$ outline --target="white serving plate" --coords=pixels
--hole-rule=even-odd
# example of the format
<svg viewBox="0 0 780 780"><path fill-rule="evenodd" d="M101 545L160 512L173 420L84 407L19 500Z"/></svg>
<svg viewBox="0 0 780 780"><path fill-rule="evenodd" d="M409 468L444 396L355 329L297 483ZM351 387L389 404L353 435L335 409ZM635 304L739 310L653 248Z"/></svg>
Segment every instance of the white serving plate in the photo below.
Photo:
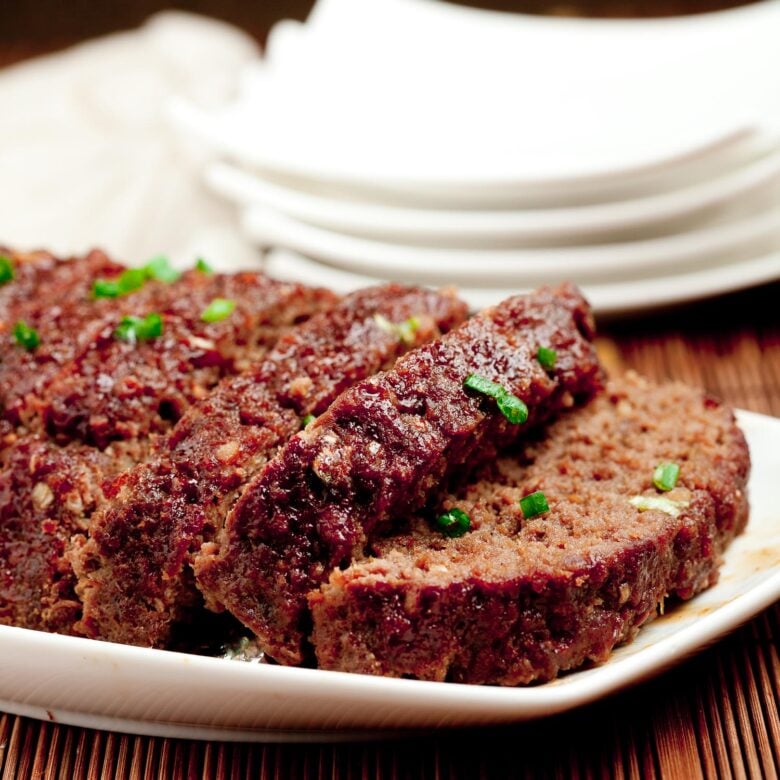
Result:
<svg viewBox="0 0 780 780"><path fill-rule="evenodd" d="M645 237L650 232L669 232L683 221L706 217L715 209L736 200L752 199L780 180L780 148L776 147L769 154L761 155L726 173L693 185L638 199L573 207L538 209L470 210L410 208L398 205L331 197L273 182L255 173L227 163L215 163L205 170L205 182L218 194L242 206L258 205L279 212L307 224L359 237L411 244L458 247L519 248L536 242L548 244L555 241L571 243L578 239L603 240L617 236L624 239Z"/></svg>
<svg viewBox="0 0 780 780"><path fill-rule="evenodd" d="M754 467L750 481L751 518L746 532L729 548L718 584L689 602L678 605L643 629L634 642L617 650L606 664L567 675L549 684L526 688L499 688L413 681L290 668L202 657L47 634L13 627L0 627L0 710L73 725L152 735L198 739L280 741L370 738L381 732L505 723L540 718L584 705L662 672L746 621L780 597L780 420L742 411L737 416L750 444Z"/></svg>
<svg viewBox="0 0 780 780"><path fill-rule="evenodd" d="M419 246L371 240L332 231L306 224L278 212L254 206L245 211L242 221L245 234L263 247L283 247L342 269L365 275L394 277L406 281L433 284L447 283L476 287L534 286L542 283L571 279L581 284L611 283L631 279L643 279L749 260L780 248L780 196L778 192L760 213L744 214L688 231L650 239L594 245L542 247L519 249L483 249Z"/></svg>
<svg viewBox="0 0 780 780"><path fill-rule="evenodd" d="M772 252L755 258L681 273L627 280L621 282L587 283L581 285L595 312L600 315L616 315L673 305L740 290L780 279L780 252ZM340 293L345 293L386 280L407 282L403 274L380 277L351 273L286 250L272 250L265 259L265 268L271 275L284 279L326 286ZM491 288L459 286L459 293L475 311L498 303L510 294L527 291L531 286L518 283ZM577 281L575 272L567 277Z"/></svg>

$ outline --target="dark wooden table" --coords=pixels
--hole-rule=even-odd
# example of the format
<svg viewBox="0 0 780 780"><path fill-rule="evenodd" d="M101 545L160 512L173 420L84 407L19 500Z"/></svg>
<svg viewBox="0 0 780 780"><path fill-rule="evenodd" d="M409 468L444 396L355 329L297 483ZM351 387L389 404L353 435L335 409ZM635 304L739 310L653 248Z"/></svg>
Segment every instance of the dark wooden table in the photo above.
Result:
<svg viewBox="0 0 780 780"><path fill-rule="evenodd" d="M396 741L333 745L255 745L195 742L130 736L69 727L0 714L0 768L3 780L25 777L63 778L256 777L278 780L297 777L338 777L374 780L389 778L585 777L676 778L776 778L780 764L780 604L776 604L747 625L662 677L577 711L538 722L498 728L444 732ZM780 283L660 313L601 323L600 352L614 374L633 367L654 380L679 379L704 388L739 407L780 417ZM0 64L56 47L60 40L4 42L0 30Z"/></svg>

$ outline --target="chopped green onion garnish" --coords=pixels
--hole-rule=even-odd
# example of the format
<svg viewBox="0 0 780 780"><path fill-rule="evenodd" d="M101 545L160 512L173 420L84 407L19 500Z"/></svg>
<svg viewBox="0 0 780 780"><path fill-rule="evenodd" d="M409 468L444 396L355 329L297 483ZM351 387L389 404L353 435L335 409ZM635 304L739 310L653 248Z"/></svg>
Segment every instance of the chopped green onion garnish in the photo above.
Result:
<svg viewBox="0 0 780 780"><path fill-rule="evenodd" d="M92 294L93 298L114 298L120 295L119 281L117 280L98 279L93 283Z"/></svg>
<svg viewBox="0 0 780 780"><path fill-rule="evenodd" d="M554 369L557 358L557 353L554 349L542 346L539 346L537 353L537 359L539 363L544 369L549 371Z"/></svg>
<svg viewBox="0 0 780 780"><path fill-rule="evenodd" d="M211 266L202 258L197 258L195 265L195 270L202 273L207 274L213 274L213 270Z"/></svg>
<svg viewBox="0 0 780 780"><path fill-rule="evenodd" d="M148 278L168 283L176 282L180 277L181 273L172 267L168 258L161 255L152 259L141 269L145 271Z"/></svg>
<svg viewBox="0 0 780 780"><path fill-rule="evenodd" d="M378 326L391 335L392 335L408 346L414 344L415 339L415 335L421 324L419 319L413 316L401 323L394 323L381 314L376 312L374 319Z"/></svg>
<svg viewBox="0 0 780 780"><path fill-rule="evenodd" d="M15 275L13 261L8 256L0 255L0 285L4 285L14 279Z"/></svg>
<svg viewBox="0 0 780 780"><path fill-rule="evenodd" d="M658 490L666 492L672 490L676 485L680 470L679 466L676 463L669 462L658 464L653 473L653 484Z"/></svg>
<svg viewBox="0 0 780 780"><path fill-rule="evenodd" d="M629 503L641 511L654 510L664 512L674 517L678 516L682 510L689 505L689 501L675 501L663 496L655 496L637 495L629 498Z"/></svg>
<svg viewBox="0 0 780 780"><path fill-rule="evenodd" d="M549 511L548 503L545 494L539 490L520 499L519 504L525 518L528 519Z"/></svg>
<svg viewBox="0 0 780 780"><path fill-rule="evenodd" d="M527 421L528 415L528 411L527 407L523 401L514 395L507 393L496 399L497 405L499 409L511 424L521 424Z"/></svg>
<svg viewBox="0 0 780 780"><path fill-rule="evenodd" d="M221 298L214 298L201 315L201 320L208 323L218 322L225 319L234 311L236 304L233 300Z"/></svg>
<svg viewBox="0 0 780 780"><path fill-rule="evenodd" d="M507 391L500 385L476 374L470 374L464 382L464 386L495 399L498 407L508 421L513 424L520 424L526 422L528 415L528 409L526 405L521 399Z"/></svg>
<svg viewBox="0 0 780 780"><path fill-rule="evenodd" d="M99 279L94 282L92 292L93 298L112 298L124 296L141 288L147 279L147 275L145 269L127 269L120 276L115 279Z"/></svg>
<svg viewBox="0 0 780 780"><path fill-rule="evenodd" d="M29 351L35 350L40 344L40 338L36 329L29 326L23 321L19 321L14 324L13 334L15 342Z"/></svg>
<svg viewBox="0 0 780 780"><path fill-rule="evenodd" d="M444 535L452 538L456 538L462 536L470 529L471 523L470 519L467 513L457 508L454 508L436 518L436 526Z"/></svg>
<svg viewBox="0 0 780 780"><path fill-rule="evenodd" d="M137 341L150 340L160 337L163 331L163 323L160 314L156 313L151 313L144 318L134 316L127 316L123 317L115 331L114 335L117 339L128 342L133 343Z"/></svg>
<svg viewBox="0 0 780 780"><path fill-rule="evenodd" d="M316 419L314 414L308 414L302 418L302 428L306 428Z"/></svg>

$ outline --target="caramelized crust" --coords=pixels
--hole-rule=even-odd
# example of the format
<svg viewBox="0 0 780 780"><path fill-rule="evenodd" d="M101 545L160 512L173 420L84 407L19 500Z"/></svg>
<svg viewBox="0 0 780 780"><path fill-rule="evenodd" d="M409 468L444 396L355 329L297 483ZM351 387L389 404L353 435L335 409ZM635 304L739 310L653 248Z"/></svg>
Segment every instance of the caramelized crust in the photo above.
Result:
<svg viewBox="0 0 780 780"><path fill-rule="evenodd" d="M251 482L227 519L225 543L220 553L199 563L198 575L203 588L256 633L264 650L283 664L302 662L307 624L306 594L326 579L331 571L361 554L368 538L429 500L442 484L481 462L495 458L496 452L524 435L530 428L591 395L600 386L601 372L590 338L594 335L588 306L575 287L565 286L513 298L472 318L454 332L407 355L391 370L364 381L342 394L315 424L294 438ZM531 411L527 425L512 425L497 408L495 401L464 389L464 380L473 372L494 382L524 401ZM555 367L547 372L535 357L540 345L557 350Z"/></svg>
<svg viewBox="0 0 780 780"><path fill-rule="evenodd" d="M447 539L433 524L436 511L414 519L409 531L377 539L370 556L332 573L328 583L309 595L317 660L321 668L419 679L512 685L548 680L586 662L604 662L616 644L630 640L667 597L687 599L716 582L723 549L746 524L749 456L745 440L728 409L683 385L654 386L631 377L612 385L592 403L553 424L544 438L487 466L478 477L446 497L437 511L457 507L471 516L471 530L458 539ZM662 496L677 503L678 516L657 510L640 511L628 500L637 495L660 496L651 480L656 464L671 461L681 466L677 487ZM520 498L541 489L549 502L549 512L526 520L519 504Z"/></svg>
<svg viewBox="0 0 780 780"><path fill-rule="evenodd" d="M301 426L305 415L321 413L343 389L392 364L400 354L445 332L464 319L467 307L451 294L389 285L355 292L340 304L287 334L257 368L241 376L223 381L213 393L186 413L151 462L121 477L116 498L93 520L90 539L72 556L80 578L78 590L84 601L84 616L78 628L89 636L136 644L163 646L168 642L173 622L183 619L199 601L189 564L199 557L202 543L213 555L225 516L245 484ZM414 317L417 326L402 339L391 323L400 324ZM219 610L217 600L209 604Z"/></svg>

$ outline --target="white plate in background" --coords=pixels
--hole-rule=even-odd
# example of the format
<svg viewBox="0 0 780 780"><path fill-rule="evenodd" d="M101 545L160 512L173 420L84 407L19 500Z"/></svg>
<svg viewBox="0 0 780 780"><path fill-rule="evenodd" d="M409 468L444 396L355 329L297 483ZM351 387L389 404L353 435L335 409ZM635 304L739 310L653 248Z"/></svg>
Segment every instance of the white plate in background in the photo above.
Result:
<svg viewBox="0 0 780 780"><path fill-rule="evenodd" d="M523 249L460 249L428 246L424 247L370 240L311 226L269 209L251 207L243 214L242 223L245 234L263 248L282 247L342 269L365 275L438 285L450 284L477 287L531 286L570 279L580 284L616 283L627 280L653 279L661 276L745 262L780 248L780 200L776 194L772 206L762 213L673 235L639 241L588 246L546 247Z"/></svg>
<svg viewBox="0 0 780 780"><path fill-rule="evenodd" d="M599 315L614 315L631 313L673 305L740 290L780 279L780 252L775 252L753 259L690 272L610 283L581 285L595 313ZM341 294L386 280L404 281L403 275L380 278L348 272L286 250L272 250L265 259L265 269L274 277L330 287ZM506 285L500 288L458 287L459 293L475 311L496 304L511 294L527 291L529 287Z"/></svg>
<svg viewBox="0 0 780 780"><path fill-rule="evenodd" d="M638 199L565 208L496 210L446 210L419 208L332 197L272 182L239 167L226 163L216 163L205 169L205 181L216 193L242 206L257 205L271 209L313 226L366 238L413 244L459 247L521 247L535 244L570 243L579 240L635 239L679 229L681 220L698 223L712 217L713 211L736 200L752 202L780 180L780 148L720 176L680 189Z"/></svg>
<svg viewBox="0 0 780 780"><path fill-rule="evenodd" d="M741 411L737 418L747 436L754 464L750 480L751 518L745 533L728 548L719 583L690 601L668 608L666 614L643 628L634 642L617 649L605 665L568 674L549 684L522 688L504 688L394 679L230 661L127 646L0 626L0 709L7 712L79 726L150 735L195 739L279 741L330 740L377 737L379 732L507 723L547 716L581 706L663 672L753 616L780 598L780 491L780 420Z"/></svg>
<svg viewBox="0 0 780 780"><path fill-rule="evenodd" d="M675 19L661 23L600 21L499 14L423 0L376 0L370 4L342 0L316 7L312 19L292 36L293 52L285 58L281 43L271 49L275 57L252 66L242 80L242 92L232 104L212 113L180 105L182 125L246 164L277 174L362 192L381 191L414 197L470 200L517 197L530 192L564 195L581 188L595 196L605 187L620 186L716 155L778 113L780 3L766 2L697 20Z"/></svg>

